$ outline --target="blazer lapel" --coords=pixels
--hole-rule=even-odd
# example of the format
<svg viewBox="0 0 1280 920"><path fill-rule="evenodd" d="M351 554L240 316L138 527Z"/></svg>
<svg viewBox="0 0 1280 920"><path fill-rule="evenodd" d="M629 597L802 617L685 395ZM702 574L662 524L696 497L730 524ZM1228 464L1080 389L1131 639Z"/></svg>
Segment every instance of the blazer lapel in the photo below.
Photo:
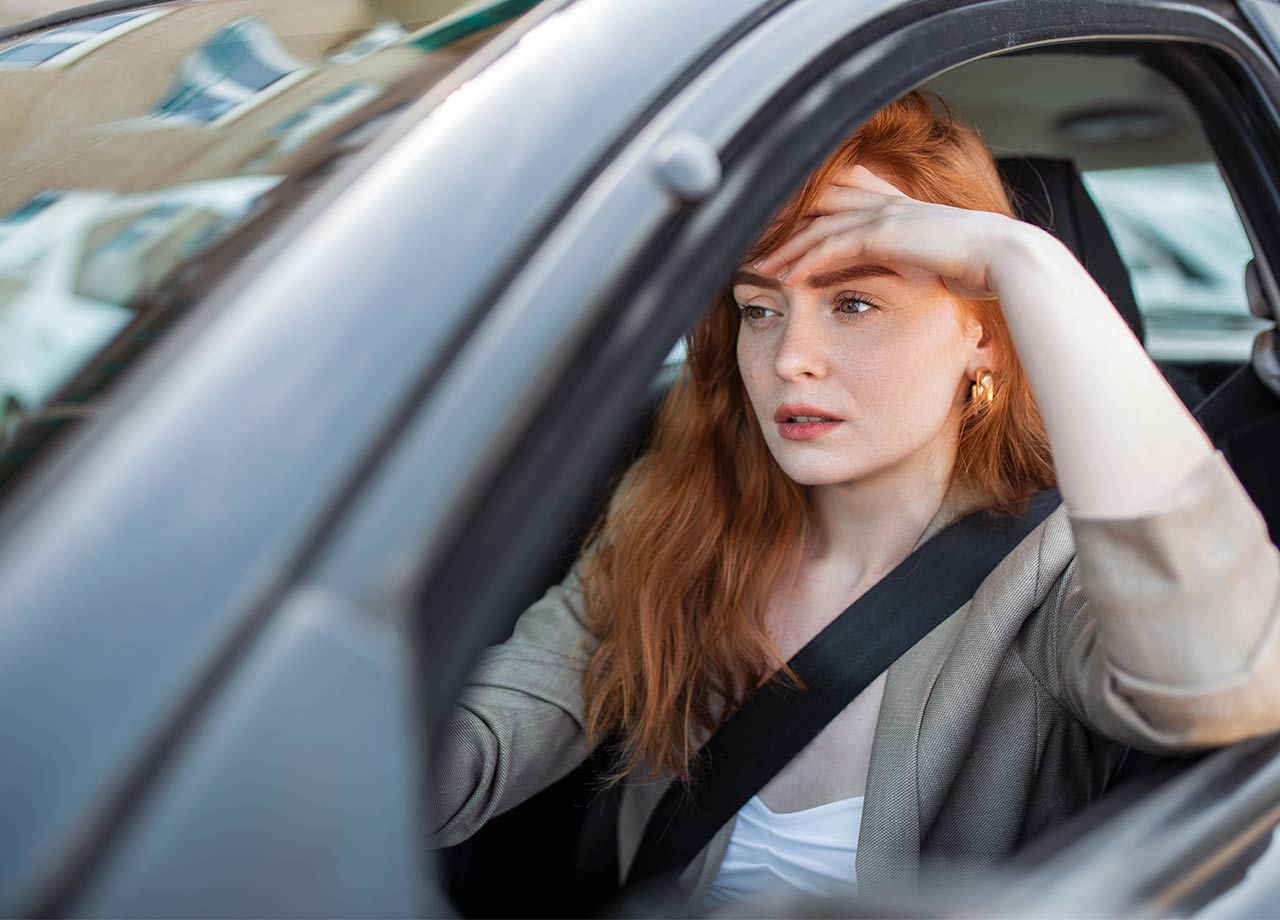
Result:
<svg viewBox="0 0 1280 920"><path fill-rule="evenodd" d="M921 728L925 705L964 620L963 607L944 620L889 667L872 744L856 860L856 871L859 888L867 893L913 886L918 878L921 837L919 771ZM913 551L973 507L972 499L953 488L923 532Z"/></svg>
<svg viewBox="0 0 1280 920"><path fill-rule="evenodd" d="M945 620L889 667L872 745L856 861L859 888L871 894L882 886L897 889L915 884L918 874L921 837L918 763L920 754L920 733L925 705L963 621L962 608Z"/></svg>

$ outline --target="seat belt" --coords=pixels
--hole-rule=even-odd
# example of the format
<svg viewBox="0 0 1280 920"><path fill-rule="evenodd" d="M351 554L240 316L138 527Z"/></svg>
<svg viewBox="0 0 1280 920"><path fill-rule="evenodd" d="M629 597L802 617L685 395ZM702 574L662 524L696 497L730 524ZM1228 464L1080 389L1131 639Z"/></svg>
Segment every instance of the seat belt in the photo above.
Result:
<svg viewBox="0 0 1280 920"><path fill-rule="evenodd" d="M807 643L788 663L807 689L799 690L782 681L772 681L762 687L718 728L701 750L693 783L672 783L650 818L626 881L628 888L678 874L737 812L870 683L929 632L968 601L994 567L1061 503L1056 490L1036 494L1023 514L1015 518L976 513L954 523L921 546ZM599 794L588 808L576 862L578 898L590 909L618 895L617 790L615 786Z"/></svg>
<svg viewBox="0 0 1280 920"><path fill-rule="evenodd" d="M1222 446L1235 437L1280 418L1280 395L1263 382L1254 363L1247 363L1234 371L1195 408L1194 415L1215 445Z"/></svg>

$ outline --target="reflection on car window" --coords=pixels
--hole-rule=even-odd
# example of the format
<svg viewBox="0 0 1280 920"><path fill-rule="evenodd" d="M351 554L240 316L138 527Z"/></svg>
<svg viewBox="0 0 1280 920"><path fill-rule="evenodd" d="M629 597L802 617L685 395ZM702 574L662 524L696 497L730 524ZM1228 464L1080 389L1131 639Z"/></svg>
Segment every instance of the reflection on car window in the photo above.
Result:
<svg viewBox="0 0 1280 920"><path fill-rule="evenodd" d="M1194 363L1213 361L1247 362L1255 335L1265 324L1250 314L1245 291L1245 267L1253 253L1226 186L1213 163L1184 164L1085 172L1084 181L1102 212L1131 275L1135 297L1144 319L1148 350L1156 361Z"/></svg>
<svg viewBox="0 0 1280 920"><path fill-rule="evenodd" d="M186 55L179 64L172 87L153 109L157 117L208 123L234 112L239 106L256 101L262 92L288 77L300 75L305 66L285 48L268 25L256 17L245 17L223 26Z"/></svg>
<svg viewBox="0 0 1280 920"><path fill-rule="evenodd" d="M10 45L0 51L0 68L9 69L55 68L65 67L106 43L165 14L166 10L143 10L102 16L42 32L34 37Z"/></svg>
<svg viewBox="0 0 1280 920"><path fill-rule="evenodd" d="M138 10L117 12L14 38L0 51L0 287L0 488L67 423L89 414L106 384L166 328L181 299L156 296L179 269L232 235L233 231L276 206L295 205L311 181L364 144L443 75L536 4L537 0L335 0L208 3L184 0Z"/></svg>

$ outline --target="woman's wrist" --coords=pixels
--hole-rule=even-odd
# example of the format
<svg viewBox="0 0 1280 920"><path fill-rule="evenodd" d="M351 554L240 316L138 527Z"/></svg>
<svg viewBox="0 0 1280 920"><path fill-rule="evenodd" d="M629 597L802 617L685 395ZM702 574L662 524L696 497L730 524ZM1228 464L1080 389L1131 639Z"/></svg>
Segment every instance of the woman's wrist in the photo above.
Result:
<svg viewBox="0 0 1280 920"><path fill-rule="evenodd" d="M1003 298L1011 288L1019 287L1029 278L1042 285L1047 279L1084 271L1067 246L1055 236L1035 225L1010 218L1003 228L1003 232L993 246L994 254L988 268L988 283L995 296Z"/></svg>

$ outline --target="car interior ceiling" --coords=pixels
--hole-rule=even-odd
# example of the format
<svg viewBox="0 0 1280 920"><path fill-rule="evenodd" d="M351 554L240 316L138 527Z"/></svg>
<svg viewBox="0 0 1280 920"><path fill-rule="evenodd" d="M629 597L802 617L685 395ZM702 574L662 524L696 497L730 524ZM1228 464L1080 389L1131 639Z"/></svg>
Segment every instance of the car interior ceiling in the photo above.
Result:
<svg viewBox="0 0 1280 920"><path fill-rule="evenodd" d="M1173 162L1215 161L1194 112L1173 85L1131 58L1041 53L1000 57L975 62L945 74L924 87L938 92L959 114L978 126L995 152L1018 215L1058 235L1090 271L1138 337L1143 337L1143 323L1128 272L1103 218L1081 179L1081 170ZM444 851L442 867L452 899L466 917L573 915L572 888L573 852L596 764L591 761L522 805L494 819L468 842ZM559 557L530 601L565 575L589 527L621 473L645 449L656 408L679 368L664 367L635 419L633 434L584 500L572 530L564 535ZM1180 127L1177 136L1107 145L1066 142L1053 128L1072 114L1135 103L1139 99L1173 114ZM1266 518L1274 541L1280 533L1280 496L1273 472L1280 468L1280 425L1274 421L1220 446ZM1181 400L1193 408L1235 368L1207 362L1201 365L1167 364L1160 368ZM1113 784L1126 797L1177 774L1178 762L1134 752Z"/></svg>

